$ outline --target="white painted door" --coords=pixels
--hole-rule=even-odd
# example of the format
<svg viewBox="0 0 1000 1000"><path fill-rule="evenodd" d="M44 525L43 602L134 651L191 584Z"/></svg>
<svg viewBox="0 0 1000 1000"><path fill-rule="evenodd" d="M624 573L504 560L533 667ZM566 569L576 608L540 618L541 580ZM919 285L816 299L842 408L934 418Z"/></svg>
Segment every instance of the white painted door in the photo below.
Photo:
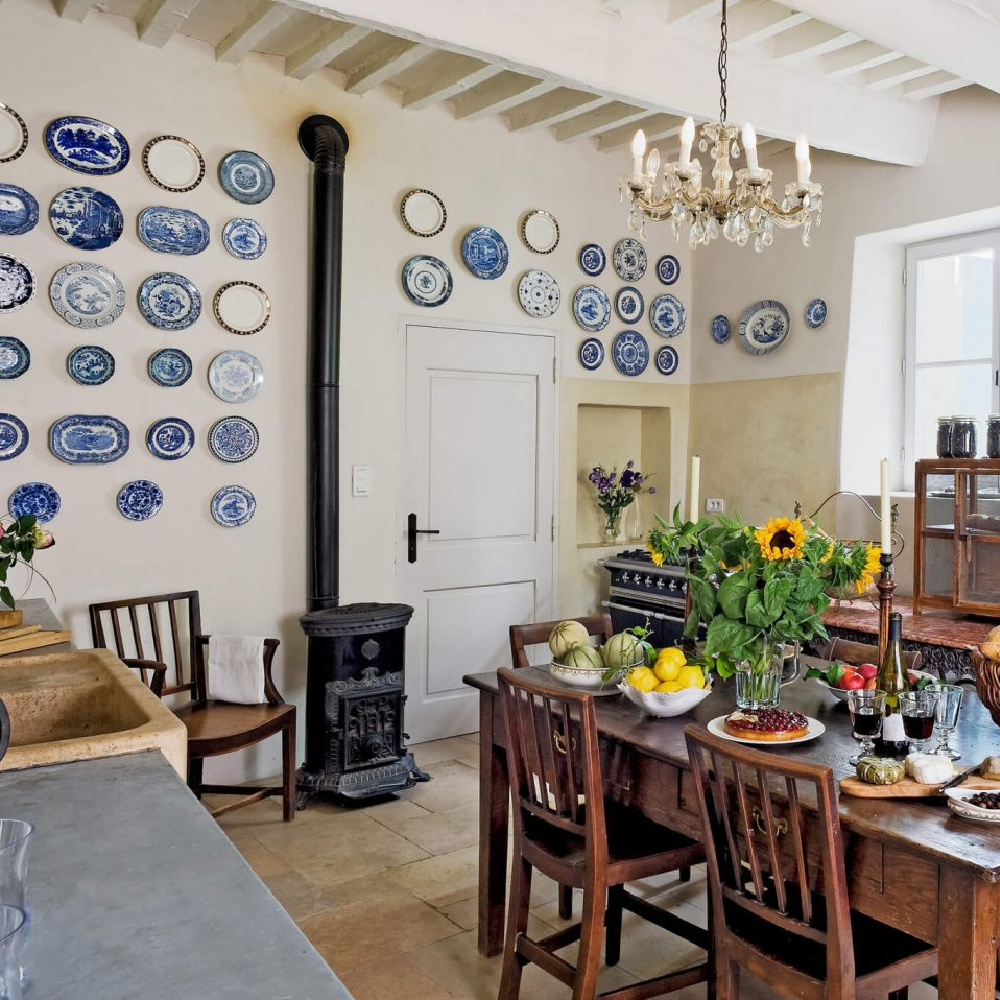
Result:
<svg viewBox="0 0 1000 1000"><path fill-rule="evenodd" d="M411 325L407 327L405 464L398 555L403 598L416 610L407 632L406 727L414 743L478 730L478 695L461 683L463 674L493 670L510 662L508 625L551 617L555 486L554 339L549 336ZM416 527L438 532L416 534L416 559L411 563L406 518L416 515Z"/></svg>

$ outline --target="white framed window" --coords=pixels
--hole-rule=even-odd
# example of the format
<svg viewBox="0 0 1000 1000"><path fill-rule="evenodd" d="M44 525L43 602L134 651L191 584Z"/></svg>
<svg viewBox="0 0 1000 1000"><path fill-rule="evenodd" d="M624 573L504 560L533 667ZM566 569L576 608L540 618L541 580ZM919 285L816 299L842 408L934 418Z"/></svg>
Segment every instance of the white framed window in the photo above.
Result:
<svg viewBox="0 0 1000 1000"><path fill-rule="evenodd" d="M906 299L904 445L903 467L911 490L915 460L936 457L937 417L968 414L981 421L979 452L983 452L986 415L1000 411L1000 249L1000 229L913 245L906 248Z"/></svg>

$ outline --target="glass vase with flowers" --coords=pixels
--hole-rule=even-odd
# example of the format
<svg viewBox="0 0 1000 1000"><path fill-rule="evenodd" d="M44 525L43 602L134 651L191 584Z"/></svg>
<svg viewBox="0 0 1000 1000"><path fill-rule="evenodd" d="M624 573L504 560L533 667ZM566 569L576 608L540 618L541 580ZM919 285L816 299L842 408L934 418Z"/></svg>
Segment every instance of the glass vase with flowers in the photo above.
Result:
<svg viewBox="0 0 1000 1000"><path fill-rule="evenodd" d="M52 533L41 526L35 516L27 515L19 517L0 517L0 603L13 610L16 602L8 585L8 573L22 562L28 570L28 586L36 573L49 585L46 579L31 562L35 551L51 547L55 542Z"/></svg>
<svg viewBox="0 0 1000 1000"><path fill-rule="evenodd" d="M656 494L656 487L645 485L646 480L651 477L643 474L635 468L634 460L629 460L620 474L615 466L609 471L602 466L594 466L587 479L594 485L596 492L596 503L604 519L603 531L609 544L619 541L622 536L622 518L625 511L637 501L638 497L644 493Z"/></svg>

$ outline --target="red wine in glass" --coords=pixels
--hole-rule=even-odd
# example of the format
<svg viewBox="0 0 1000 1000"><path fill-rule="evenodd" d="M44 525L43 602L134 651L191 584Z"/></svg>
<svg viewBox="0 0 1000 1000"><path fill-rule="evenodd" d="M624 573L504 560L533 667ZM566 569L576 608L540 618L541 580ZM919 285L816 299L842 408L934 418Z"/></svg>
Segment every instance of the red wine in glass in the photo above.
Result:
<svg viewBox="0 0 1000 1000"><path fill-rule="evenodd" d="M852 725L853 731L857 736L865 738L877 736L881 732L882 720L880 713L867 709L852 714Z"/></svg>
<svg viewBox="0 0 1000 1000"><path fill-rule="evenodd" d="M920 741L926 741L932 736L934 724L934 715L904 714L903 721L905 734L910 739Z"/></svg>

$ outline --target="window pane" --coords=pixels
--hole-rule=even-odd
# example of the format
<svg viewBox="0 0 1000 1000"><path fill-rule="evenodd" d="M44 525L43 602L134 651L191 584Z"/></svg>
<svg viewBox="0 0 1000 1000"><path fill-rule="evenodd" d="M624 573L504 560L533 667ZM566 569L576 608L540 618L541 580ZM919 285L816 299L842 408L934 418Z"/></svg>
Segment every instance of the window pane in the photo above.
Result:
<svg viewBox="0 0 1000 1000"><path fill-rule="evenodd" d="M915 342L917 363L940 361L990 358L992 354L993 276L993 251L990 247L978 250L917 261L916 269L916 289Z"/></svg>
<svg viewBox="0 0 1000 1000"><path fill-rule="evenodd" d="M928 458L936 456L937 417L958 414L975 416L981 421L991 409L992 379L992 363L944 367L930 367L918 369L915 374L914 417L915 458ZM980 423L977 428L979 454L985 454L984 426Z"/></svg>

